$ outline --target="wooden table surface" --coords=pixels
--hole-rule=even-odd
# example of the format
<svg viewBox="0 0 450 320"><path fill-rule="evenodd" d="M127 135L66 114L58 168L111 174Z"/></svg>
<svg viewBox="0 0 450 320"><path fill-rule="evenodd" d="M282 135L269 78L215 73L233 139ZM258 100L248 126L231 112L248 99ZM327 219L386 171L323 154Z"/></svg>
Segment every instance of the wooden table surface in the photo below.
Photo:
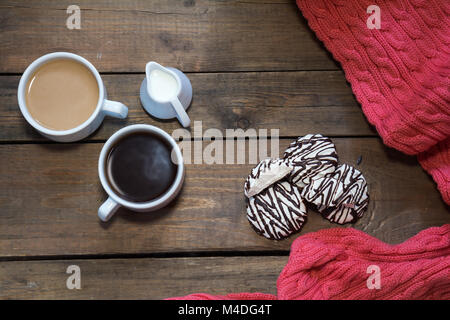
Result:
<svg viewBox="0 0 450 320"><path fill-rule="evenodd" d="M371 200L367 213L354 227L389 243L399 243L428 227L450 222L449 208L443 203L433 181L419 166L416 159L384 146L373 127L367 122L340 67L308 28L292 0L248 1L165 0L143 1L78 1L81 11L81 30L66 29L67 8L73 1L4 1L0 3L0 195L0 298L100 299L157 299L197 292L220 294L244 291L257 291L276 294L276 279L287 261L290 245L297 235L282 241L271 241L257 235L247 221L242 186L253 164L217 165L197 164L187 165L185 184L179 197L167 207L154 213L143 214L122 210L108 223L101 223L97 217L97 208L107 198L96 175L99 152L107 138L115 131L130 124L145 123L160 127L169 132L180 127L178 121L159 121L147 115L141 107L138 94L146 62L153 60L186 72L192 83L194 96L189 112L192 121L202 121L203 129L280 129L280 152L295 138L310 133L319 133L331 137L336 145L341 161L355 166L362 171L368 181ZM102 74L110 99L124 102L130 109L126 120L106 119L98 131L80 143L62 144L46 140L28 125L20 113L17 101L17 86L21 74L32 61L42 55L53 51L68 51L81 55L92 62ZM311 211L306 225L300 234L335 226ZM78 265L81 270L81 290L66 289L68 265Z"/></svg>

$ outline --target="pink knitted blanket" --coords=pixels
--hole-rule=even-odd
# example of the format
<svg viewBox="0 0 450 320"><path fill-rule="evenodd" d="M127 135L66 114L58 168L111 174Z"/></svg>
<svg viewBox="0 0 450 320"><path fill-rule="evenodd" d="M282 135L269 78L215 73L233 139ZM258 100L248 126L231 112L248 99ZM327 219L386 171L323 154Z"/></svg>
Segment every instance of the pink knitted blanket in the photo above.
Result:
<svg viewBox="0 0 450 320"><path fill-rule="evenodd" d="M182 297L170 298L179 300L183 299L200 300L223 299L267 300L274 299L376 299L450 299L450 223L441 227L428 228L399 245L390 245L353 228L344 228L326 229L298 237L292 244L289 260L279 277L277 283L277 296L259 293L242 293L225 295L195 294Z"/></svg>
<svg viewBox="0 0 450 320"><path fill-rule="evenodd" d="M297 4L312 30L341 65L356 97L370 123L374 125L386 145L411 155L417 155L422 167L431 174L436 182L445 202L450 205L450 1L446 0L297 0ZM380 29L369 29L366 22L375 12L367 8L372 5L377 5L380 10Z"/></svg>

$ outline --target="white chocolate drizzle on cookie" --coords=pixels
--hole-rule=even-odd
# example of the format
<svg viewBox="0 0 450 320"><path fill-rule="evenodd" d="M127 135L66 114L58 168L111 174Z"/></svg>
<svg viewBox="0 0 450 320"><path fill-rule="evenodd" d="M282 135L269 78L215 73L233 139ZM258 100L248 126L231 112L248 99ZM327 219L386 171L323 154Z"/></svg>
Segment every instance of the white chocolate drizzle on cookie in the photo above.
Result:
<svg viewBox="0 0 450 320"><path fill-rule="evenodd" d="M302 191L302 197L327 219L340 224L354 222L361 217L367 208L369 199L367 183L361 172L346 164L342 164L334 172L320 178L311 180L310 184L305 187Z"/></svg>
<svg viewBox="0 0 450 320"><path fill-rule="evenodd" d="M338 164L338 157L334 145L330 139L319 134L309 134L303 137L300 137L295 141L291 143L284 153L284 159L286 160L286 164L293 168L293 169L288 178L299 187L302 188L309 184L311 179L321 177L334 171Z"/></svg>

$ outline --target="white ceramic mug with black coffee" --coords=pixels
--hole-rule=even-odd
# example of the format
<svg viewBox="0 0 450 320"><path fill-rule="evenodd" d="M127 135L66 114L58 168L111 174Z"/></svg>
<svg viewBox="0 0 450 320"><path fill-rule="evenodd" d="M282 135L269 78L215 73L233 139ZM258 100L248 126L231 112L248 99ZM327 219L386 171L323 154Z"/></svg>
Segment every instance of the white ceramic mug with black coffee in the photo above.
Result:
<svg viewBox="0 0 450 320"><path fill-rule="evenodd" d="M175 198L181 189L185 175L182 153L174 139L167 133L161 129L154 126L143 124L135 124L121 129L112 135L106 142L101 151L98 165L100 181L109 198L98 208L98 216L103 221L108 221L121 206L134 211L145 212L157 210L165 206Z"/></svg>
<svg viewBox="0 0 450 320"><path fill-rule="evenodd" d="M107 94L102 80L98 72L92 64L84 58L75 54L66 52L57 52L43 55L29 65L20 79L18 90L18 101L20 109L27 122L45 137L60 142L71 142L81 140L95 131L101 124L105 116L109 116L122 119L127 117L128 109L125 105L119 102L107 100Z"/></svg>

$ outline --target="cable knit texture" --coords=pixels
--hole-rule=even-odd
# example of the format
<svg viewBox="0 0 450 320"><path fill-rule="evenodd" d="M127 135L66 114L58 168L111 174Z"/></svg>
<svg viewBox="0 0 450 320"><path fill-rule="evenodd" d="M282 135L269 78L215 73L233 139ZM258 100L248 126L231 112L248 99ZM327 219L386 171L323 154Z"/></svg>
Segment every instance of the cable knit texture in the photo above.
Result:
<svg viewBox="0 0 450 320"><path fill-rule="evenodd" d="M345 229L341 228L324 230L299 237L292 245L290 257L277 282L279 299L450 299L450 224L439 228L435 227L423 231L401 244L397 245L390 245L355 229ZM380 273L380 289L368 289L367 281L372 274L371 266L378 266Z"/></svg>
<svg viewBox="0 0 450 320"><path fill-rule="evenodd" d="M437 299L450 299L450 223L441 227L434 227L426 229L415 236L398 245L390 245L353 228L344 228L326 229L298 237L292 244L289 260L279 277L277 283L278 299ZM199 300L222 299L255 299L260 300L275 299L275 296L258 293L242 293L223 296L217 296L206 294L195 294L171 299L192 299ZM379 289L369 289L368 282L372 285L373 270L371 266L379 267L380 283Z"/></svg>
<svg viewBox="0 0 450 320"><path fill-rule="evenodd" d="M411 155L419 154L420 162L436 181L445 201L450 204L449 190L450 170L449 142L450 126L450 1L426 0L297 0L297 4L312 30L341 65L356 97L370 123L374 125L386 145ZM381 29L369 29L366 23L372 12L367 13L367 9L371 4L380 7Z"/></svg>
<svg viewBox="0 0 450 320"><path fill-rule="evenodd" d="M419 161L424 169L430 173L438 184L438 188L441 193L443 198L447 204L450 204L450 138L447 139L430 148L428 151L420 154L418 156Z"/></svg>

